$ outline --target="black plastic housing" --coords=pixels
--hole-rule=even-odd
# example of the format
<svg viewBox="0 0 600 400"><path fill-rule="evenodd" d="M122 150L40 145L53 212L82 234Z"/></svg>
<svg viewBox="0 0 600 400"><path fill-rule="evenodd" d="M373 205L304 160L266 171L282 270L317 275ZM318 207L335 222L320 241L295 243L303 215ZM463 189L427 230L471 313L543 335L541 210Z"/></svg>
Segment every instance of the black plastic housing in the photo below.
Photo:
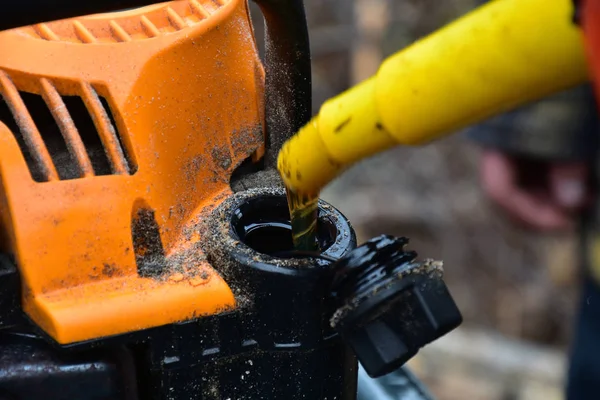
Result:
<svg viewBox="0 0 600 400"><path fill-rule="evenodd" d="M15 264L11 261L7 255L0 254L0 330L16 326L24 322L23 313L21 309L20 294L21 294L20 285L20 281Z"/></svg>
<svg viewBox="0 0 600 400"><path fill-rule="evenodd" d="M379 377L399 368L417 353L420 348L444 335L460 325L462 317L442 278L441 263L430 260L416 262L416 252L404 250L409 239L381 236L371 240L354 250L334 266L337 272L333 287L338 308L330 322L351 346L367 373L372 377Z"/></svg>
<svg viewBox="0 0 600 400"><path fill-rule="evenodd" d="M259 356L268 358L264 364L265 371L260 377L261 392L252 392L254 396L240 397L241 393L226 393L234 398L298 399L325 399L356 400L357 362L352 352L327 321L335 309L328 292L333 274L332 263L321 258L284 259L269 255L264 243L271 242L276 251L286 250L282 246L282 237L288 234L291 251L291 230L284 228L290 224L286 198L282 190L250 190L233 196L213 213L214 218L206 224L214 234L204 235L215 239L204 248L213 266L221 272L236 294L245 321L241 326L243 336L254 343ZM343 215L322 201L319 210L323 228L320 230L321 242L327 245L323 253L326 257L339 258L356 246L356 240L352 228ZM263 239L263 254L243 243L248 226L276 220L279 232L266 228ZM217 235L225 230L230 235Z"/></svg>
<svg viewBox="0 0 600 400"><path fill-rule="evenodd" d="M0 400L69 400L74 399L97 400L138 400L134 367L132 353L122 346L97 350L92 350L79 353L59 352L40 338L35 336L3 332L0 336Z"/></svg>
<svg viewBox="0 0 600 400"><path fill-rule="evenodd" d="M356 294L356 288L368 288L364 266L354 269L351 262L365 247L356 248L355 234L345 217L326 203L320 202L320 241L324 251L319 257L283 258L267 254L273 249L285 250L285 234L290 235L286 198L282 190L261 189L237 193L218 207L205 222L202 236L212 238L203 245L212 265L221 272L236 295L239 308L218 315L202 316L194 320L66 346L59 346L25 318L18 306L18 273L8 258L3 259L5 289L0 318L6 324L0 327L0 399L38 400L42 398L52 400L76 398L80 400L117 399L163 400L284 399L320 399L357 400L357 362L354 352L360 357L368 371L373 371L372 365L381 361L368 357L381 353L381 343L398 344L381 335L373 341L369 329L353 330L354 336L345 328L359 325L374 318L405 331L408 324L420 321L421 315L415 313L408 286L391 290L399 296L393 309L401 314L373 314L366 302L343 320L342 337L331 324L330 318L340 306L339 293ZM253 231L262 253L245 244L247 226L277 223L279 230ZM420 400L429 396L413 397L421 392L411 380L403 385L401 392ZM415 281L412 287L432 289L433 285ZM411 342L405 338L406 347L416 347L419 337ZM332 295L332 280L338 290ZM432 340L439 330L426 337ZM374 262L375 269L382 267Z"/></svg>

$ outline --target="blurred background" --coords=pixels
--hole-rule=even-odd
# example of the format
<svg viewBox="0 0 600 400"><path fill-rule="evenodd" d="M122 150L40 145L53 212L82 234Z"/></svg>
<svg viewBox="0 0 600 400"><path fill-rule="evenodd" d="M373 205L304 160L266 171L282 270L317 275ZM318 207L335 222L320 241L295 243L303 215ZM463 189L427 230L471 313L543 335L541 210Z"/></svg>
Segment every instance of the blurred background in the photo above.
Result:
<svg viewBox="0 0 600 400"><path fill-rule="evenodd" d="M383 233L409 237L413 248L423 257L443 259L445 267L445 279L465 318L461 328L423 350L410 364L414 372L424 381L439 400L467 399L504 400L549 400L562 398L566 360L577 291L575 256L576 242L574 237L555 237L526 232L514 226L482 195L478 180L478 148L468 142L462 132L452 137L424 147L396 149L357 165L330 186L321 196L337 207L352 221L361 241ZM314 111L328 98L373 74L385 57L473 8L478 2L471 0L305 0L313 55L313 81ZM262 34L261 20L256 18L256 29L259 42Z"/></svg>

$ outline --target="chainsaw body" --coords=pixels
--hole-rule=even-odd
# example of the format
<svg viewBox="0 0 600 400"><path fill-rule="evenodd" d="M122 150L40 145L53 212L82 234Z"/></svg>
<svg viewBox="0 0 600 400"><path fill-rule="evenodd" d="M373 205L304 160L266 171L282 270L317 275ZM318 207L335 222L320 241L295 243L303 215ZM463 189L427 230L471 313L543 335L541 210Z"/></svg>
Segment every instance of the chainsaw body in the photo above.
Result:
<svg viewBox="0 0 600 400"><path fill-rule="evenodd" d="M0 131L0 230L5 304L1 311L2 370L13 372L0 381L4 394L21 398L134 398L151 399L297 398L304 395L354 398L356 391L356 360L332 331L324 338L325 314L319 303L317 276L283 281L275 271L250 273L253 282L236 283L214 269L228 254L209 254L201 226L221 202L231 197L230 179L241 163L254 164L264 157L267 140L265 120L265 72L257 51L247 3L240 0L193 0L166 3L122 12L94 15L18 28L0 33L0 91L3 97ZM252 296L251 304L245 304L233 291L256 286L252 293L272 293L276 282L291 295L288 307L275 307L270 299ZM356 244L345 219L338 217L347 237L342 252ZM230 259L229 264L253 271L252 262ZM27 378L17 371L39 370ZM319 375L313 371L315 364L324 369ZM280 310L295 316L284 318Z"/></svg>
<svg viewBox="0 0 600 400"><path fill-rule="evenodd" d="M258 189L233 191L232 179L274 169L278 148L310 118L310 56L302 1L258 1L266 21L266 59L259 58L247 2L243 0L190 0L163 3L124 11L39 23L0 32L0 311L0 397L23 399L356 399L358 353L371 373L383 374L402 365L421 346L456 326L456 311L437 270L412 263L414 257L395 248L398 244L385 238L386 254L395 254L394 259L375 257L366 265L360 257L349 258L356 245L355 233L346 218L327 203L320 202L319 238L324 253L316 257L281 258L277 252L291 250L291 232L280 228L290 222L284 191L259 182ZM406 304L410 313L390 313L393 304ZM428 304L446 303L442 316ZM412 293L435 288L429 297ZM397 261L392 270L382 265Z"/></svg>

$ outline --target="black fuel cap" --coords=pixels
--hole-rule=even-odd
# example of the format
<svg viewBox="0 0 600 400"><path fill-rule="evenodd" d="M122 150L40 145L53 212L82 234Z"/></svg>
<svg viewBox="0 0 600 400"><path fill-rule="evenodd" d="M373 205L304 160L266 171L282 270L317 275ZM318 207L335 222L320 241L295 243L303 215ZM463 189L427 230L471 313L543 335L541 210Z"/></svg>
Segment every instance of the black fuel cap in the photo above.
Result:
<svg viewBox="0 0 600 400"><path fill-rule="evenodd" d="M331 318L331 324L351 347L366 371L372 377L379 377L399 368L417 353L419 349L461 325L462 317L443 280L442 262L430 260L418 262L416 252L405 250L408 239L384 235L373 239L355 249L334 265L336 273L332 288L337 310Z"/></svg>

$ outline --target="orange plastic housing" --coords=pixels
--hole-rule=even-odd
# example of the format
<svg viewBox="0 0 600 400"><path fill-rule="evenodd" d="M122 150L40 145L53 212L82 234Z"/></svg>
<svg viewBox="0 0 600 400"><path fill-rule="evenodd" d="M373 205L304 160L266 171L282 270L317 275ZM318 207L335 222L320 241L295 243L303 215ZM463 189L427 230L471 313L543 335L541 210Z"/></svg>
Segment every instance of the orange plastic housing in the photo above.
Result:
<svg viewBox="0 0 600 400"><path fill-rule="evenodd" d="M216 313L236 307L234 297L226 282L211 268L197 244L200 238L196 227L207 207L217 204L230 193L229 182L232 171L247 157L259 158L264 150L264 74L256 48L246 0L191 0L171 2L139 9L54 22L0 33L0 92L13 120L0 125L0 251L14 256L22 281L22 300L25 313L57 342L64 344L135 331ZM152 274L152 265L166 267L162 273ZM32 94L36 102L35 110L30 107ZM140 273L146 263L151 272ZM95 161L102 157L108 168ZM68 169L60 163L68 159Z"/></svg>

